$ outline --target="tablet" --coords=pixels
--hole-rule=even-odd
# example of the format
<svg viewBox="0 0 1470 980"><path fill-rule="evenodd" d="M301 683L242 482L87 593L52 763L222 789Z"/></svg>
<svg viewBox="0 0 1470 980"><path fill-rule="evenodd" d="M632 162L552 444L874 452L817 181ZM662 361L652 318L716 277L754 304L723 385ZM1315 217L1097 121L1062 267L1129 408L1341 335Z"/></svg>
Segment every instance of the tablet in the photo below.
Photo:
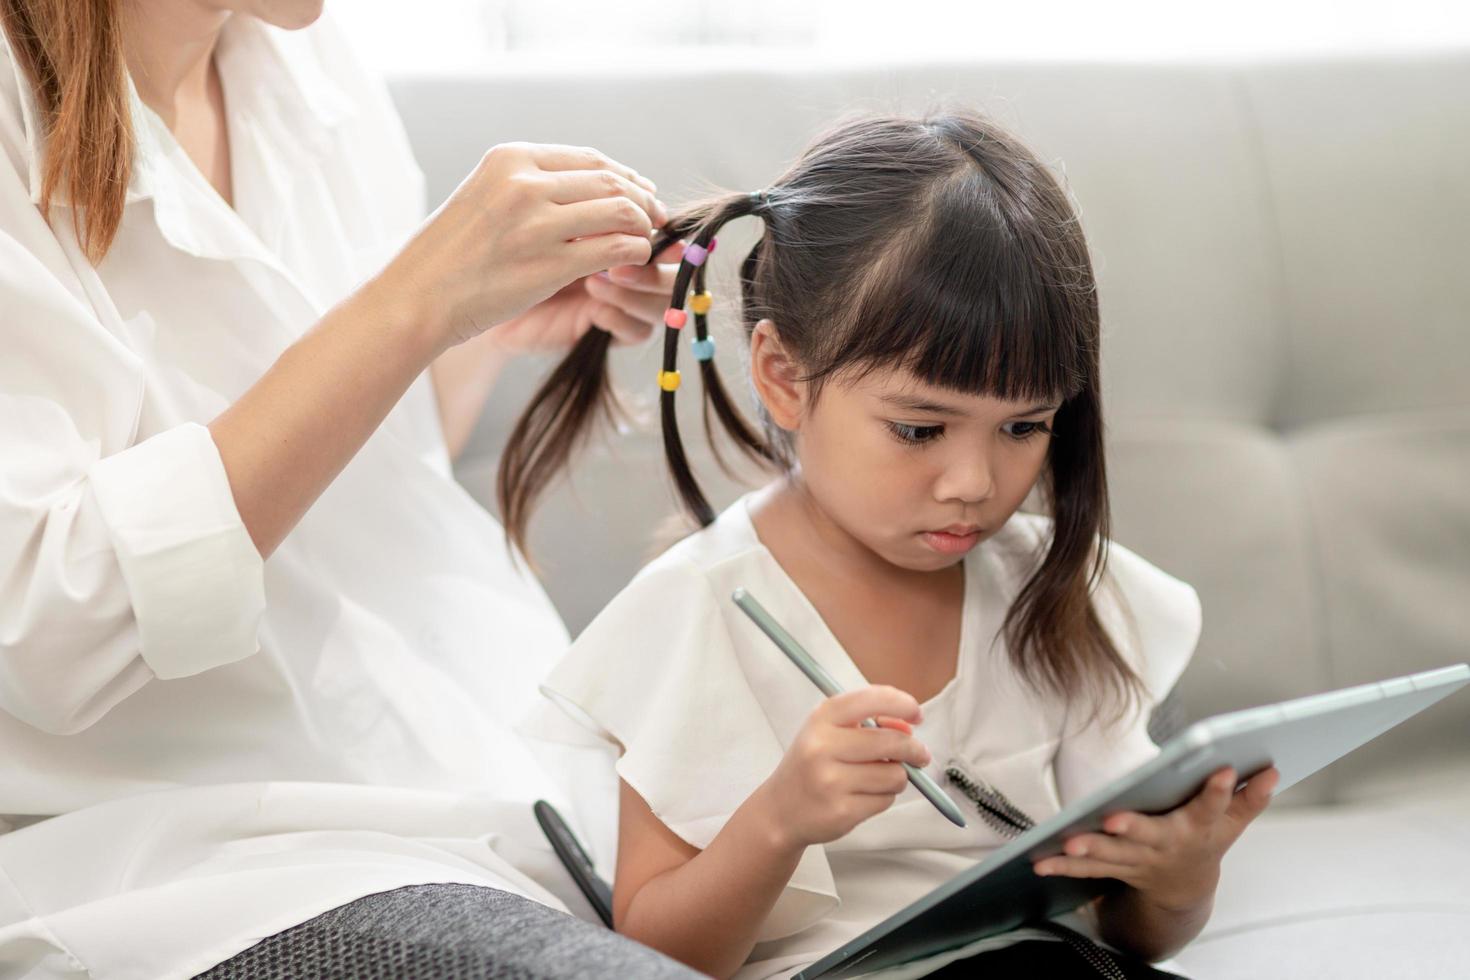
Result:
<svg viewBox="0 0 1470 980"><path fill-rule="evenodd" d="M1210 774L1227 765L1245 778L1273 764L1280 772L1277 794L1470 682L1470 665L1459 665L1212 717L1194 724L1167 742L1153 760L1070 806L1005 845L969 871L962 873L796 975L794 980L851 977L922 958L1073 909L1122 884L1111 879L1077 879L1035 876L1032 861L1061 853L1063 841L1075 834L1100 830L1103 818L1118 811L1167 812L1196 795Z"/></svg>

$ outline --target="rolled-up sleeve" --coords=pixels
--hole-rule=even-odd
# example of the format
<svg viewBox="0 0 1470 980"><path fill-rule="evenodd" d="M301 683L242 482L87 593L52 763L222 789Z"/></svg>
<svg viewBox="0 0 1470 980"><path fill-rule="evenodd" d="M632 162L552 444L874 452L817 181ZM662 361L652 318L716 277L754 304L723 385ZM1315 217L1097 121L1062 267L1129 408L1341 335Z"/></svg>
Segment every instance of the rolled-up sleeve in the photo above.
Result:
<svg viewBox="0 0 1470 980"><path fill-rule="evenodd" d="M88 474L126 586L137 625L142 657L158 678L184 677L256 653L257 625L265 607L262 560L237 512L221 458L206 426L185 423L93 464Z"/></svg>
<svg viewBox="0 0 1470 980"><path fill-rule="evenodd" d="M146 392L139 361L116 335L102 326L78 290L46 255L26 248L0 224L0 560L0 708L41 730L66 735L86 728L153 679L186 676L249 656L258 649L257 633L265 607L264 565L240 517L217 449L206 426L188 422L139 438Z"/></svg>

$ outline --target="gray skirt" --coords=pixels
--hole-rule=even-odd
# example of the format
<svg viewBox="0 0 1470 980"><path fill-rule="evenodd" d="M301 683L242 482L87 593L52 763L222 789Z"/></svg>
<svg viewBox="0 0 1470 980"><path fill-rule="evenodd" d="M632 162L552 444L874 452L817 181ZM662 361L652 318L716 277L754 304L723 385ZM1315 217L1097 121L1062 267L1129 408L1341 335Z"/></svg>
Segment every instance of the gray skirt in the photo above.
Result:
<svg viewBox="0 0 1470 980"><path fill-rule="evenodd" d="M428 884L369 895L265 939L202 974L195 980L487 980L540 980L552 978L650 978L654 980L687 980L701 976L676 962L604 928L497 889L461 884Z"/></svg>

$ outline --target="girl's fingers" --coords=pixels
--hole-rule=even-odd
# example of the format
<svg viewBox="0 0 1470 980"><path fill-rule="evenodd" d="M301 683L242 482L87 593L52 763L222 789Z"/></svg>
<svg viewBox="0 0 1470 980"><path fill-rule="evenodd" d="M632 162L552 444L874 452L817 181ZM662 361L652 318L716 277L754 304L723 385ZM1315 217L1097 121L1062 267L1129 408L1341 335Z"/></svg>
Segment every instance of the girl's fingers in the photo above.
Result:
<svg viewBox="0 0 1470 980"><path fill-rule="evenodd" d="M890 808L897 798L897 794L881 793L872 793L868 794L857 794L850 798L850 805L852 809L852 815L858 823L865 821Z"/></svg>
<svg viewBox="0 0 1470 980"><path fill-rule="evenodd" d="M852 766L851 791L858 794L878 794L895 795L903 791L907 783L907 774L900 764L889 762L876 762L863 765Z"/></svg>
<svg viewBox="0 0 1470 980"><path fill-rule="evenodd" d="M653 230L651 220L644 210L628 198L619 196L578 202L560 206L555 209L553 220L557 236L563 241L614 233L640 236L647 239Z"/></svg>
<svg viewBox="0 0 1470 980"><path fill-rule="evenodd" d="M827 699L817 709L825 722L840 726L858 726L866 719L885 715L902 719L917 724L922 720L922 712L917 700L905 692L887 685L872 685L842 693Z"/></svg>
<svg viewBox="0 0 1470 980"><path fill-rule="evenodd" d="M1132 867L1110 863L1089 857L1052 856L1034 864L1034 872L1040 876L1061 876L1077 878L1113 878L1126 882L1132 874Z"/></svg>
<svg viewBox="0 0 1470 980"><path fill-rule="evenodd" d="M653 332L652 323L630 315L614 305L600 301L591 308L591 324L613 335L614 343L620 345L633 345L647 340Z"/></svg>
<svg viewBox="0 0 1470 980"><path fill-rule="evenodd" d="M882 761L905 762L917 766L927 765L932 760L927 748L916 738L910 734L886 728L869 729L844 727L831 734L832 756L841 762L860 764Z"/></svg>
<svg viewBox="0 0 1470 980"><path fill-rule="evenodd" d="M650 324L661 323L664 311L667 307L667 297L635 291L603 279L599 276L592 276L585 279L585 287L588 294L599 300L618 307L628 314Z"/></svg>
<svg viewBox="0 0 1470 980"><path fill-rule="evenodd" d="M1133 841L1100 834L1081 834L1067 840L1064 846L1065 855L1071 857L1086 857L1107 863L1133 867L1145 865L1157 859L1158 853L1154 848Z"/></svg>
<svg viewBox="0 0 1470 980"><path fill-rule="evenodd" d="M1233 769L1227 767L1213 773L1208 779L1200 792L1180 809L1184 815L1197 823L1205 824L1213 822L1225 814L1230 804L1236 781L1236 777Z"/></svg>
<svg viewBox="0 0 1470 980"><path fill-rule="evenodd" d="M1235 793L1228 806L1227 814L1242 825L1247 824L1264 811L1270 802L1272 793L1279 780L1279 772L1274 766L1253 775L1240 792Z"/></svg>
<svg viewBox="0 0 1470 980"><path fill-rule="evenodd" d="M1165 845L1170 837L1167 820L1135 812L1123 812L1108 816L1103 823L1103 830L1110 835L1123 838L1148 847L1157 848Z"/></svg>
<svg viewBox="0 0 1470 980"><path fill-rule="evenodd" d="M617 197L625 197L643 209L655 223L661 224L666 215L662 205L648 189L615 172L608 170L589 170L560 172L549 175L550 198L553 203L567 205L586 201Z"/></svg>

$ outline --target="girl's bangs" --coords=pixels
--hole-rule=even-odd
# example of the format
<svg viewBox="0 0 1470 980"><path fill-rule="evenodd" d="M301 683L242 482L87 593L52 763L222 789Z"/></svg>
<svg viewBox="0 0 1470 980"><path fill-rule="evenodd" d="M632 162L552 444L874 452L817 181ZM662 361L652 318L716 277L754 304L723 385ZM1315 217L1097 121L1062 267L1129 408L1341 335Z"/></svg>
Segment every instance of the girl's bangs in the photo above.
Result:
<svg viewBox="0 0 1470 980"><path fill-rule="evenodd" d="M928 384L964 393L992 396L1009 401L1065 401L1096 381L1097 307L1091 269L1085 257L1066 256L1065 250L1007 221L989 194L976 194L974 186L938 195L927 230L874 262L868 282L844 323L837 324L816 375L827 376L852 368L903 367Z"/></svg>

